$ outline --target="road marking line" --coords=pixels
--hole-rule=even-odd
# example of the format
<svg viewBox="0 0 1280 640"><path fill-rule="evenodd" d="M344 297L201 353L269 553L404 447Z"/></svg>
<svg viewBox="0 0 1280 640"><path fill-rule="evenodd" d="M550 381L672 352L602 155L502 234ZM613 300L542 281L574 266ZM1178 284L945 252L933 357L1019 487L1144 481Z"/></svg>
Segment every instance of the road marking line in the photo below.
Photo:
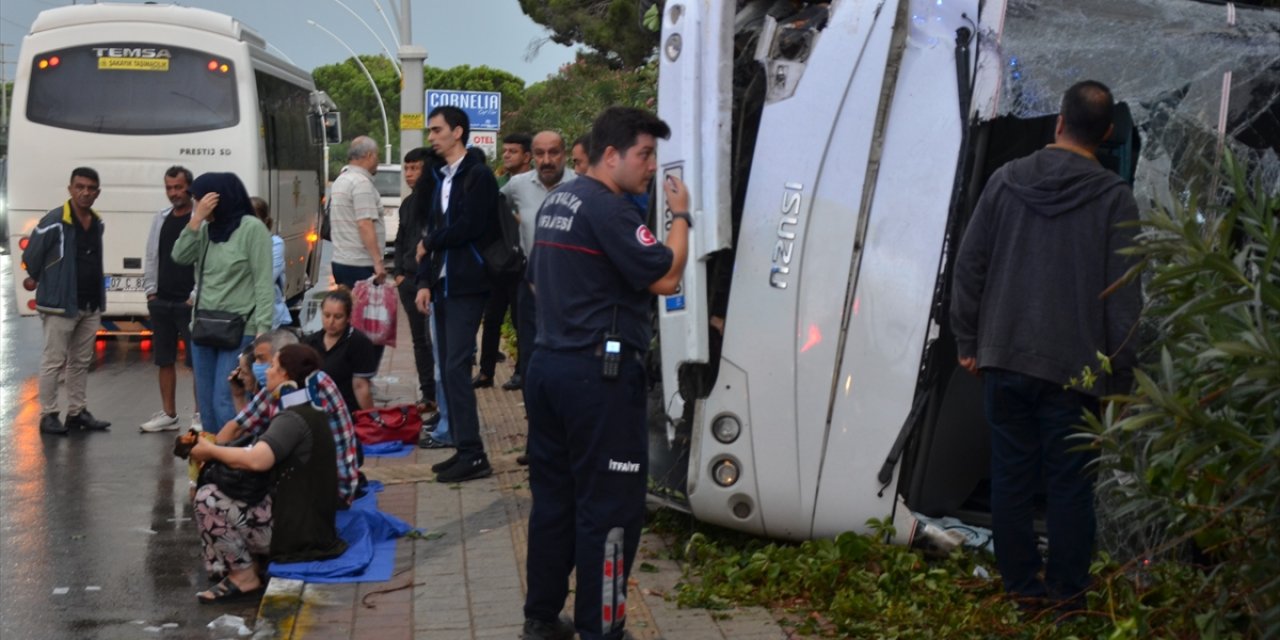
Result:
<svg viewBox="0 0 1280 640"><path fill-rule="evenodd" d="M69 591L69 587L58 587L53 589L53 595L66 595Z"/></svg>

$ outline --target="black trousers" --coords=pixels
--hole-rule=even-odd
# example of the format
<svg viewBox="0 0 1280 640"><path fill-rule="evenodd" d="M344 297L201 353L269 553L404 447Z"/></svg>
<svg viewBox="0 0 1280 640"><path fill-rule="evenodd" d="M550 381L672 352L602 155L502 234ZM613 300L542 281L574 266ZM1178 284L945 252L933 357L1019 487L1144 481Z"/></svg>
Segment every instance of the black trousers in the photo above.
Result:
<svg viewBox="0 0 1280 640"><path fill-rule="evenodd" d="M516 276L494 282L484 314L479 363L481 374L491 378L494 376L501 337L501 328L508 309L511 309L513 326L518 326L517 288L523 276Z"/></svg>
<svg viewBox="0 0 1280 640"><path fill-rule="evenodd" d="M461 460L469 460L485 455L480 433L475 390L472 385L471 364L476 345L476 337L487 300L487 294L445 297L433 297L441 375L438 384L442 387L446 405L451 434Z"/></svg>
<svg viewBox="0 0 1280 640"><path fill-rule="evenodd" d="M398 287L398 291L402 306L409 322L419 389L424 402L435 402L436 390L436 383L434 370L435 364L428 318L417 309L416 300L417 288L412 275L406 277Z"/></svg>
<svg viewBox="0 0 1280 640"><path fill-rule="evenodd" d="M516 306L513 315L513 321L517 330L517 344L519 355L516 368L516 372L523 377L527 376L528 364L532 359L535 349L535 343L537 332L536 299L531 285L522 278L517 287Z"/></svg>
<svg viewBox="0 0 1280 640"><path fill-rule="evenodd" d="M645 370L633 352L624 357L618 379L610 381L601 379L602 361L597 356L541 350L532 359L524 389L530 422L528 443L530 482L533 498L528 530L526 618L555 622L568 594L570 573L576 569L575 626L583 640L624 637L627 583L644 523L648 465Z"/></svg>

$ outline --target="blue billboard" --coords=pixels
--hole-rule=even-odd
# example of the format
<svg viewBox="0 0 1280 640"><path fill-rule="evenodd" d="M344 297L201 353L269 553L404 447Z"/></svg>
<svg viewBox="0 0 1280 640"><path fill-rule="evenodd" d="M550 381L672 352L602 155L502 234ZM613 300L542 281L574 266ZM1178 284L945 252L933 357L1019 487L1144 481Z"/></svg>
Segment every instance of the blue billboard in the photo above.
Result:
<svg viewBox="0 0 1280 640"><path fill-rule="evenodd" d="M490 130L495 131L500 129L501 109L501 92L485 92L427 89L425 93L425 107L427 113L440 106L454 106L463 110L468 115L471 130Z"/></svg>

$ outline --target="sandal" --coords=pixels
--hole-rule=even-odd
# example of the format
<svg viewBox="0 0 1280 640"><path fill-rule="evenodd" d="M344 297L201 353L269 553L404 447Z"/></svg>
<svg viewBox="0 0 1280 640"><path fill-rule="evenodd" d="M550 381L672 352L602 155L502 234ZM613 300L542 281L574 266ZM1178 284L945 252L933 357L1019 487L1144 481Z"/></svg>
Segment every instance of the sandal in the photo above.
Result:
<svg viewBox="0 0 1280 640"><path fill-rule="evenodd" d="M198 593L196 597L200 604L215 604L234 601L242 599L260 596L265 589L263 584L249 591L243 591L236 585L228 577L219 582L208 590L214 597L203 597Z"/></svg>

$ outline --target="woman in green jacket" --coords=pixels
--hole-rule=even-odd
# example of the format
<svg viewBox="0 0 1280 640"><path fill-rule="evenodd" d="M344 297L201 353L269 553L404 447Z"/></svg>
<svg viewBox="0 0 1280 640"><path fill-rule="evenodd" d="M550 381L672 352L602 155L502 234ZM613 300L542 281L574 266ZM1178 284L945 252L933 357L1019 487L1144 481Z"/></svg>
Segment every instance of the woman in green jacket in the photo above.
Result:
<svg viewBox="0 0 1280 640"><path fill-rule="evenodd" d="M193 318L203 311L231 312L245 320L241 344L226 348L198 344L194 339L190 345L199 407L209 414L203 421L207 430L215 433L236 416L227 376L237 367L239 352L257 336L270 330L273 316L274 290L270 233L254 215L248 193L239 178L230 173L207 173L198 177L188 189L197 202L190 221L173 246L172 257L177 264L195 264L197 293Z"/></svg>

